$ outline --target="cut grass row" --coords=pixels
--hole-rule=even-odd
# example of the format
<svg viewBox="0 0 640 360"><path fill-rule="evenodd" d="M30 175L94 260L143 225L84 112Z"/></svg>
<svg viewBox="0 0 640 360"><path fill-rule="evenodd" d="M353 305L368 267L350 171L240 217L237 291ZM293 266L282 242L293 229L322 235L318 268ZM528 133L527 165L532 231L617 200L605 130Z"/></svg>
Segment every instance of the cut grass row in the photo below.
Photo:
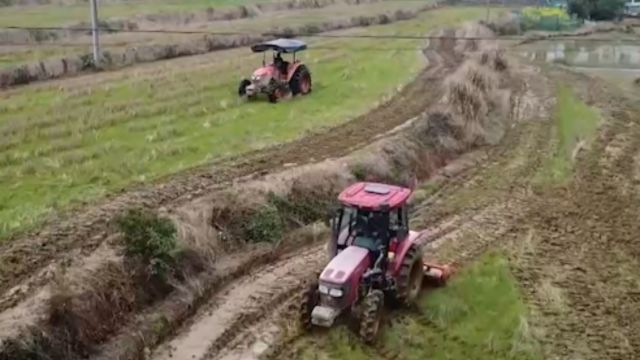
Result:
<svg viewBox="0 0 640 360"><path fill-rule="evenodd" d="M331 39L311 41L310 50L303 55L314 76L314 91L310 96L274 106L265 102L239 103L235 94L238 81L260 63L260 58L240 49L152 64L113 73L105 73L57 82L24 87L4 93L0 102L0 165L0 239L16 231L36 225L49 213L75 202L91 200L140 181L147 181L213 160L301 137L309 132L336 125L368 110L384 96L393 92L416 74L423 65L423 60L417 51L394 50L369 52L369 48L418 47L420 41L366 40ZM365 33L422 33L440 27L453 25L463 21L482 17L484 10L477 8L455 8L425 13L417 19L391 25L352 30ZM332 49L314 49L314 45L327 45Z"/></svg>
<svg viewBox="0 0 640 360"><path fill-rule="evenodd" d="M541 359L540 349L528 325L528 311L519 293L518 286L510 271L508 261L499 253L490 253L485 255L475 264L457 274L446 287L428 293L420 299L417 309L410 312L390 314L391 319L385 325L378 347L409 360L430 359L438 360L453 359L496 360L530 360ZM362 345L353 333L341 326L326 333L303 338L297 346L303 350L300 358L307 360L314 359L363 359L384 359L377 350Z"/></svg>
<svg viewBox="0 0 640 360"><path fill-rule="evenodd" d="M555 125L555 132L557 139L557 146L554 155L546 161L541 171L535 180L540 184L563 184L570 180L572 173L574 157L575 152L590 142L594 137L599 124L600 116L597 110L589 106L577 97L569 86L563 84L558 87L556 95L556 106L554 115Z"/></svg>

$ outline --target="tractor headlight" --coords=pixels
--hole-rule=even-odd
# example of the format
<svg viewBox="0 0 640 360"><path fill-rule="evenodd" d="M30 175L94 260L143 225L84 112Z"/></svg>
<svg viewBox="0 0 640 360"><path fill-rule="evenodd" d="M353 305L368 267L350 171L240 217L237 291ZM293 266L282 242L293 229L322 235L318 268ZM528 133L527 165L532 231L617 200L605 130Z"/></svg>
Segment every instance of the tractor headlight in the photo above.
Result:
<svg viewBox="0 0 640 360"><path fill-rule="evenodd" d="M252 75L251 80L254 82L261 82L264 78L266 76L262 75Z"/></svg>
<svg viewBox="0 0 640 360"><path fill-rule="evenodd" d="M327 286L323 285L319 285L319 292L323 294L328 294L329 292L329 288Z"/></svg>
<svg viewBox="0 0 640 360"><path fill-rule="evenodd" d="M343 296L344 293L342 289L338 289L334 288L329 290L329 294L330 296L338 298Z"/></svg>

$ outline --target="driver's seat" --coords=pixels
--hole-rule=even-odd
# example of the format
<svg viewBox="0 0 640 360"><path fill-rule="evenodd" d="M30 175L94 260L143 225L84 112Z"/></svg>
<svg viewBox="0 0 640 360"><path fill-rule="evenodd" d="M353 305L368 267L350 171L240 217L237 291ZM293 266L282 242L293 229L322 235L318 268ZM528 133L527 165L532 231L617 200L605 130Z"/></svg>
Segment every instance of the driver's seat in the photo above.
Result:
<svg viewBox="0 0 640 360"><path fill-rule="evenodd" d="M381 242L380 238L361 235L356 236L352 244L354 246L360 247L368 250L370 256L371 264L371 268L375 264L377 260L380 255L380 250Z"/></svg>

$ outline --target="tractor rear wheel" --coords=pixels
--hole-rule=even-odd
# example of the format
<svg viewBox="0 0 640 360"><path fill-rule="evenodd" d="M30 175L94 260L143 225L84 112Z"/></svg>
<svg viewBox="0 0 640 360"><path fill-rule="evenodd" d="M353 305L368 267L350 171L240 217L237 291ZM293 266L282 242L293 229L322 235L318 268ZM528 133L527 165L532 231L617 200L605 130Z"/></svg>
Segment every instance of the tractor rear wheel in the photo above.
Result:
<svg viewBox="0 0 640 360"><path fill-rule="evenodd" d="M380 290L371 290L366 296L363 301L360 323L359 335L363 342L370 344L376 340L382 320L382 314L384 303L384 293Z"/></svg>
<svg viewBox="0 0 640 360"><path fill-rule="evenodd" d="M422 249L417 244L412 244L402 261L397 280L397 286L396 301L401 305L407 306L412 304L416 299L419 296L424 276L422 264Z"/></svg>
<svg viewBox="0 0 640 360"><path fill-rule="evenodd" d="M246 88L251 84L250 80L246 79L244 79L240 82L238 90L238 95L241 97L246 95Z"/></svg>
<svg viewBox="0 0 640 360"><path fill-rule="evenodd" d="M318 281L313 281L306 285L302 292L300 293L298 301L298 319L300 326L303 330L308 330L312 327L311 316L312 312L314 308L318 303L320 294L318 288Z"/></svg>
<svg viewBox="0 0 640 360"><path fill-rule="evenodd" d="M289 86L293 95L305 95L312 91L311 90L312 86L311 75L308 69L305 65L300 65L296 70L289 82Z"/></svg>

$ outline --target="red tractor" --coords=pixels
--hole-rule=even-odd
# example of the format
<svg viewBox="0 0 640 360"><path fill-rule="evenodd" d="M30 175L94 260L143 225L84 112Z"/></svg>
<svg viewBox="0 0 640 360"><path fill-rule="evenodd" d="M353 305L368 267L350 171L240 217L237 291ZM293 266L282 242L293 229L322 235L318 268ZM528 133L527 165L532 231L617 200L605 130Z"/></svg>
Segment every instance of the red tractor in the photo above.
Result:
<svg viewBox="0 0 640 360"><path fill-rule="evenodd" d="M244 79L240 82L238 90L238 96L250 99L256 98L258 94L266 94L270 102L274 103L290 95L305 95L311 92L312 86L311 75L307 67L298 60L296 60L295 53L306 49L307 45L303 41L292 39L279 39L258 44L252 46L251 50L256 53L262 52L264 54L269 50L273 51L273 60L271 64L266 65L266 54L263 58L263 66L254 71L250 79ZM285 61L280 54L290 52L293 56L292 62Z"/></svg>
<svg viewBox="0 0 640 360"><path fill-rule="evenodd" d="M299 305L299 320L304 329L314 326L331 327L340 314L351 313L358 320L360 337L367 343L373 342L378 334L385 299L400 305L410 305L419 295L425 278L438 285L444 285L451 272L449 266L424 263L422 245L430 237L427 232L409 231L407 208L406 203L413 190L384 184L359 182L350 186L339 195L341 207L331 222L332 234L329 250L332 258L320 275L303 293Z"/></svg>

